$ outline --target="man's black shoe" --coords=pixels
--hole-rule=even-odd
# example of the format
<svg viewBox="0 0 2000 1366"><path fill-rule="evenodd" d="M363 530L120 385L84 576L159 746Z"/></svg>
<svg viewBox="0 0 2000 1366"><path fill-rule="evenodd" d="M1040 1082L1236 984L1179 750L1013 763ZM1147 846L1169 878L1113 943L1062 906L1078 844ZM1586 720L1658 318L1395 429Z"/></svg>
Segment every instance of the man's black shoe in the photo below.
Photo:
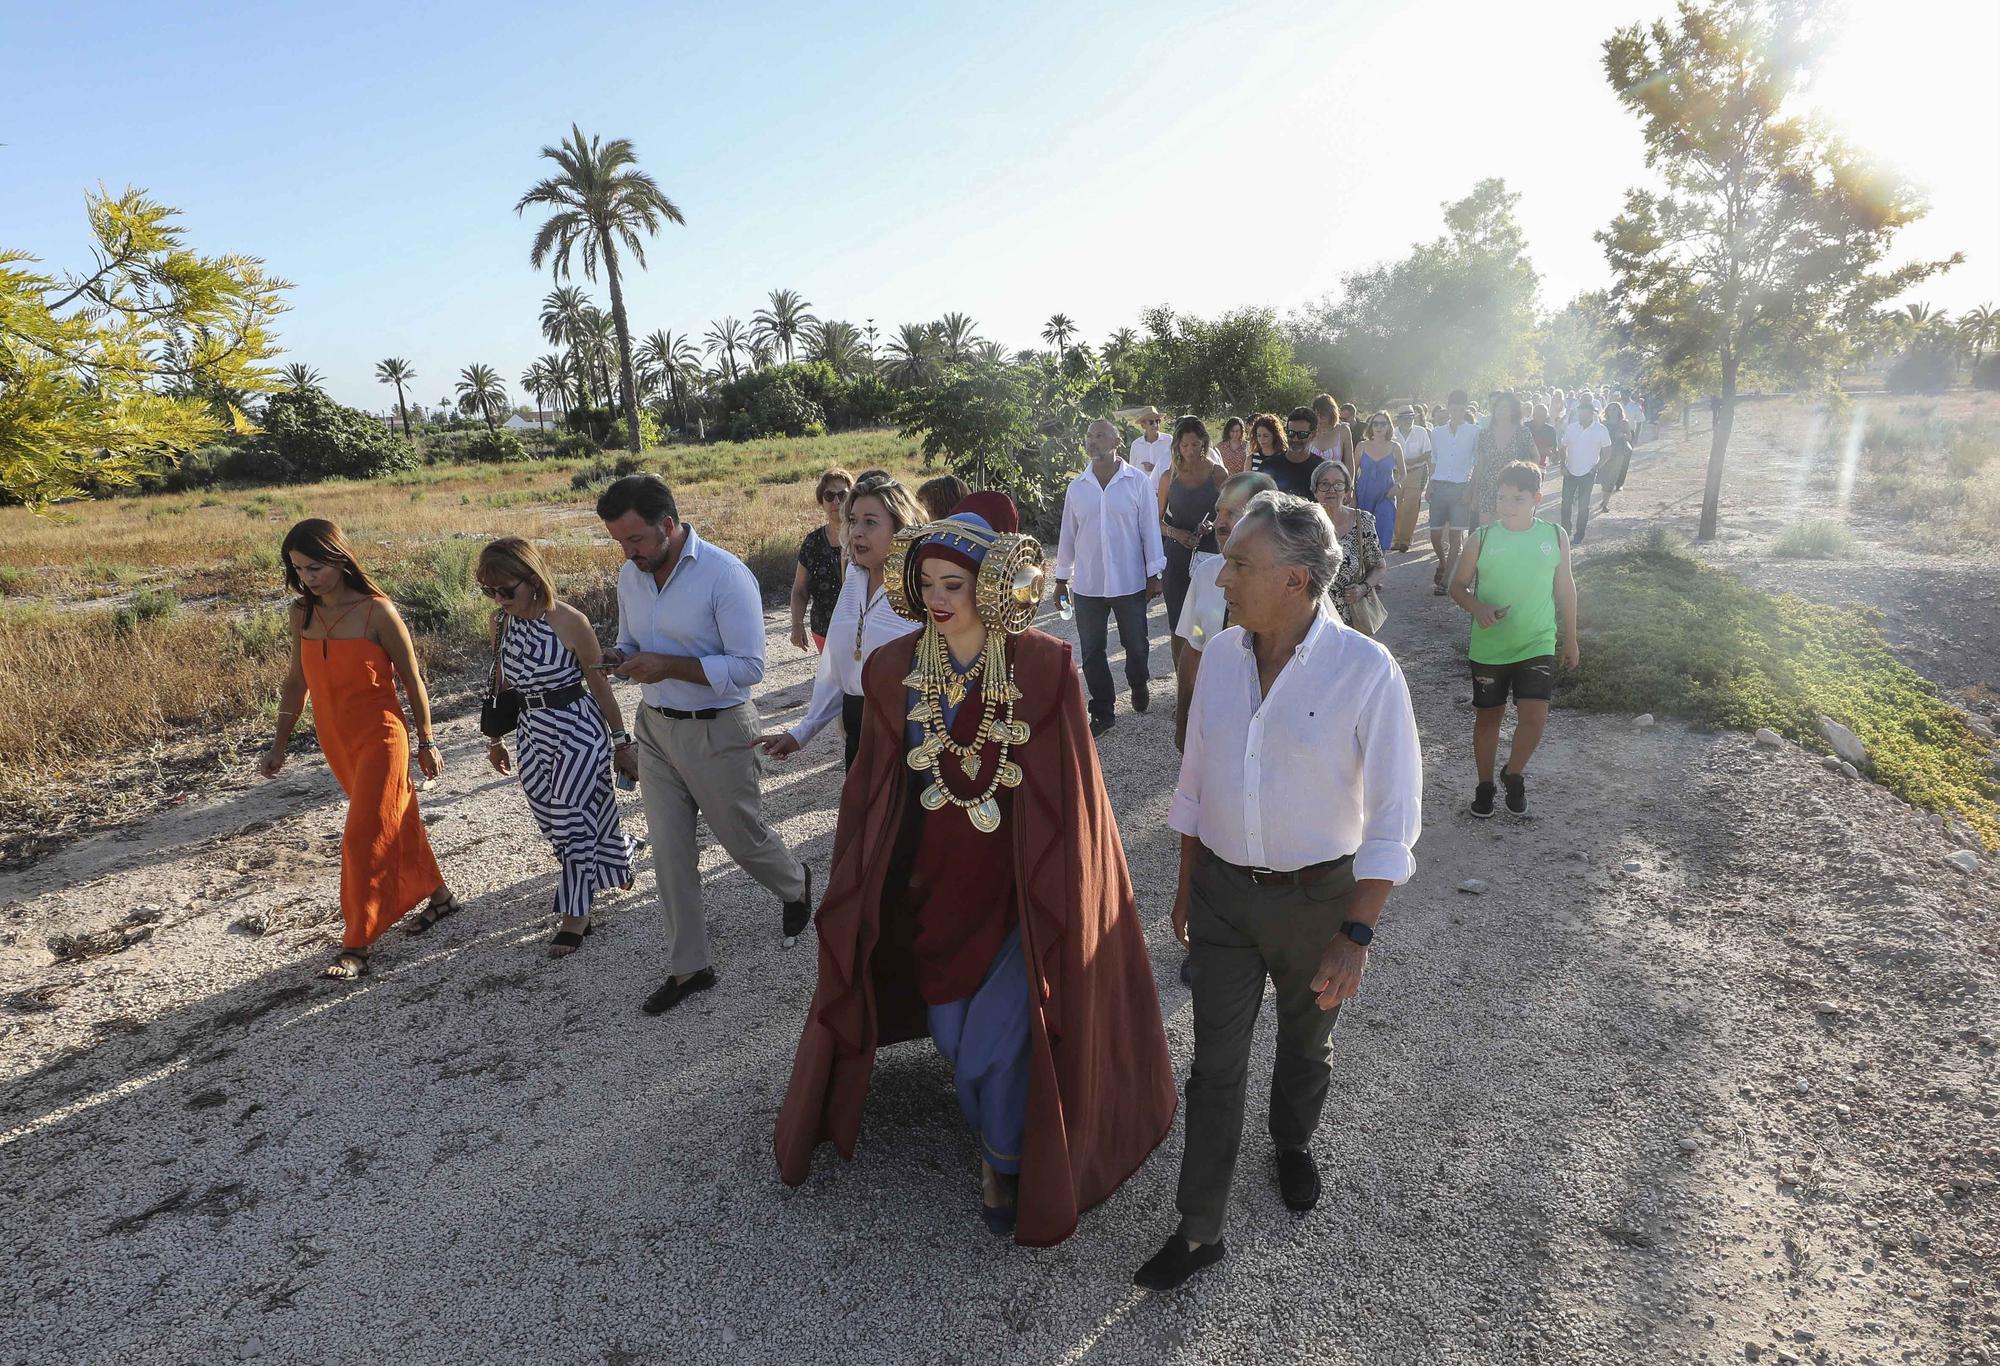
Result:
<svg viewBox="0 0 2000 1366"><path fill-rule="evenodd" d="M1293 1211L1303 1213L1315 1209L1322 1191L1321 1177L1315 1160L1310 1150L1288 1150L1277 1153L1280 1192L1285 1204Z"/></svg>
<svg viewBox="0 0 2000 1366"><path fill-rule="evenodd" d="M1134 687L1131 696L1131 704L1135 712L1143 714L1148 711L1150 704L1149 684L1143 682Z"/></svg>
<svg viewBox="0 0 2000 1366"><path fill-rule="evenodd" d="M1475 817L1490 818L1494 813L1495 785L1489 781L1476 785L1475 796L1470 805L1470 811Z"/></svg>
<svg viewBox="0 0 2000 1366"><path fill-rule="evenodd" d="M1167 1240L1165 1246L1138 1270L1134 1277L1134 1284L1150 1290L1165 1291L1178 1287L1191 1275L1223 1259L1226 1254L1225 1244L1221 1241L1192 1248L1184 1238L1177 1233Z"/></svg>
<svg viewBox="0 0 2000 1366"><path fill-rule="evenodd" d="M812 914L812 871L809 864L805 864L805 888L800 900L783 903L783 934L786 947L790 947L805 930L810 923Z"/></svg>
<svg viewBox="0 0 2000 1366"><path fill-rule="evenodd" d="M1514 815L1526 814L1527 806L1524 774L1510 773L1503 769L1500 776L1505 790L1505 805L1507 810Z"/></svg>
<svg viewBox="0 0 2000 1366"><path fill-rule="evenodd" d="M1110 716L1092 716L1088 726L1093 737L1100 737L1115 724L1114 718Z"/></svg>
<svg viewBox="0 0 2000 1366"><path fill-rule="evenodd" d="M643 1007L646 1014L656 1016L675 1006L688 996L713 987L716 983L716 976L712 968L705 968L693 974L685 981L677 982L671 978L649 996Z"/></svg>

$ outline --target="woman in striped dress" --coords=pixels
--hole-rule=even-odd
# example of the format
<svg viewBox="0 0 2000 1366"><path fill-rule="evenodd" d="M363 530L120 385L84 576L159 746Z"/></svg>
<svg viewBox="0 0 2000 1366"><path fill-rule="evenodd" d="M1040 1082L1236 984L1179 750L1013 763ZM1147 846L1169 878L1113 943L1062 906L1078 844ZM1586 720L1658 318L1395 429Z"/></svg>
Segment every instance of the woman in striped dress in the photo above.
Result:
<svg viewBox="0 0 2000 1366"><path fill-rule="evenodd" d="M622 769L634 759L617 701L602 666L601 649L589 620L580 611L554 597L553 584L537 551L523 539L512 536L491 542L481 553L475 570L482 592L500 605L495 617L501 685L522 693L517 745L521 783L537 822L549 839L563 868L555 900L560 922L547 952L558 959L578 949L589 932L593 894L605 888L630 889L634 846L623 832L611 779L614 756ZM503 775L511 768L504 741L492 740L488 762Z"/></svg>

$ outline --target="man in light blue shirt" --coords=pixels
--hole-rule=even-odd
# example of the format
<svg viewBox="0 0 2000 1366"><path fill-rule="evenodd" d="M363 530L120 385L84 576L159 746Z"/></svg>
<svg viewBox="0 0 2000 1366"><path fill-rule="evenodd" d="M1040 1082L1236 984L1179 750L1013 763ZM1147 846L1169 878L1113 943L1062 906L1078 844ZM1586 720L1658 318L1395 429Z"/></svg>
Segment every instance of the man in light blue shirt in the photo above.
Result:
<svg viewBox="0 0 2000 1366"><path fill-rule="evenodd" d="M720 547L700 540L691 524L680 521L671 489L655 474L635 474L614 481L597 500L597 514L626 557L618 579L618 643L607 657L615 674L641 683L644 703L635 725L637 774L655 853L656 880L666 921L670 975L644 1005L654 1015L715 984L700 896L695 827L700 814L738 865L782 901L785 943L792 944L810 921L811 872L763 821L754 743L761 730L750 690L765 674L765 637L760 590L747 565Z"/></svg>

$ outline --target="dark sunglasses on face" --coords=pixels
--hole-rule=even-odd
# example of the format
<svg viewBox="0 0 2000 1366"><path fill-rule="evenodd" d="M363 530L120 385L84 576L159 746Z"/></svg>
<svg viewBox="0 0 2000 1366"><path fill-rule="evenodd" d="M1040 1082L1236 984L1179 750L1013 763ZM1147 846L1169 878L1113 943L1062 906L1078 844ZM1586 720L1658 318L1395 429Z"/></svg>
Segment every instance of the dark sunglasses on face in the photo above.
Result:
<svg viewBox="0 0 2000 1366"><path fill-rule="evenodd" d="M1312 429L1287 428L1287 438L1294 442L1304 442L1312 436Z"/></svg>
<svg viewBox="0 0 2000 1366"><path fill-rule="evenodd" d="M845 499L848 491L844 489L831 489L821 495L821 502L839 502Z"/></svg>
<svg viewBox="0 0 2000 1366"><path fill-rule="evenodd" d="M504 587L484 584L479 585L481 593L490 599L497 601L509 601L514 597L521 584L517 581Z"/></svg>

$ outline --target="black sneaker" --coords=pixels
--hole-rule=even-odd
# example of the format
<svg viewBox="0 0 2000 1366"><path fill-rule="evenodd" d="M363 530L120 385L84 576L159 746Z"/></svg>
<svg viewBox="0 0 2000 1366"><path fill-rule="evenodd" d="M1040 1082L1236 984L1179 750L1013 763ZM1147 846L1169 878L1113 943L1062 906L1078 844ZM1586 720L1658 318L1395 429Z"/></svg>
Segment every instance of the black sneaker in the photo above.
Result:
<svg viewBox="0 0 2000 1366"><path fill-rule="evenodd" d="M1089 722L1089 728L1093 737L1100 737L1116 723L1112 716L1092 716Z"/></svg>
<svg viewBox="0 0 2000 1366"><path fill-rule="evenodd" d="M784 946L791 947L810 923L812 911L812 871L809 864L805 864L805 888L801 900L783 903L783 928Z"/></svg>
<svg viewBox="0 0 2000 1366"><path fill-rule="evenodd" d="M1477 785L1469 810L1475 817L1490 818L1494 814L1496 789L1495 784L1487 781Z"/></svg>
<svg viewBox="0 0 2000 1366"><path fill-rule="evenodd" d="M1149 684L1142 682L1133 689L1131 695L1131 704L1134 711L1142 714L1148 711L1150 704Z"/></svg>
<svg viewBox="0 0 2000 1366"><path fill-rule="evenodd" d="M1225 1244L1221 1241L1192 1248L1178 1233L1169 1237L1164 1247L1139 1269L1134 1278L1134 1285L1154 1291L1167 1291L1176 1288L1191 1275L1223 1259L1226 1254Z"/></svg>
<svg viewBox="0 0 2000 1366"><path fill-rule="evenodd" d="M1525 774L1510 773L1503 769L1500 776L1505 789L1505 807L1512 815L1524 815L1527 810L1527 802L1525 790Z"/></svg>

